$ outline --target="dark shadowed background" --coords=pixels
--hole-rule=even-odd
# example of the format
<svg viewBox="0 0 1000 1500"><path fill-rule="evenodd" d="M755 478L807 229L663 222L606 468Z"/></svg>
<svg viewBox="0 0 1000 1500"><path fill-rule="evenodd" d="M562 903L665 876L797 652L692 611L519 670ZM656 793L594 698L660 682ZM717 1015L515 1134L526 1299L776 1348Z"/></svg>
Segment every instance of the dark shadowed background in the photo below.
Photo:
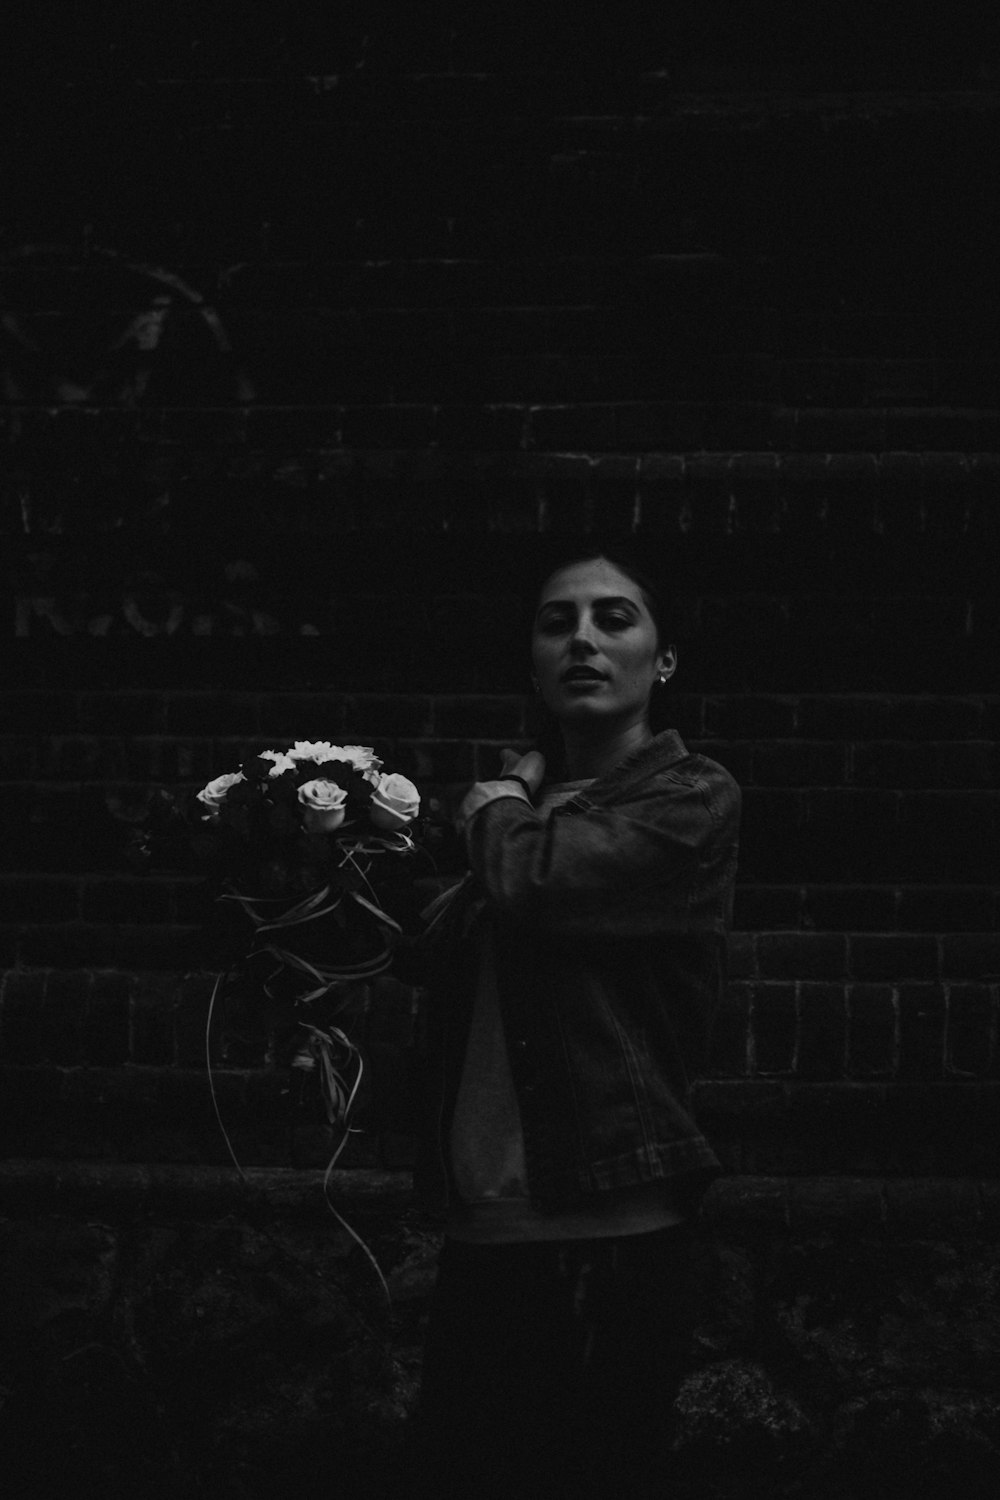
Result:
<svg viewBox="0 0 1000 1500"><path fill-rule="evenodd" d="M376 1493L413 1396L436 1231L409 1202L408 1094L420 997L399 981L374 987L365 1029L373 1083L336 1190L381 1257L396 1297L386 1318L369 1267L321 1204L322 1137L292 1132L273 1075L219 1066L219 1098L255 1192L231 1168L206 1092L202 1034L214 970L200 934L205 900L194 876L129 871L123 842L152 785L199 785L256 749L304 738L363 740L445 805L528 732L526 624L540 565L564 542L630 535L684 598L686 627L668 715L690 744L727 765L745 788L744 833L730 984L698 1110L728 1170L707 1203L698 1359L678 1408L678 1481L692 1497L994 1495L1000 1475L998 844L1000 385L997 174L1000 68L994 7L718 0L651 6L120 3L24 6L4 18L0 134L0 537L6 581L0 664L0 1283L0 1441L21 1493L148 1494Z"/></svg>

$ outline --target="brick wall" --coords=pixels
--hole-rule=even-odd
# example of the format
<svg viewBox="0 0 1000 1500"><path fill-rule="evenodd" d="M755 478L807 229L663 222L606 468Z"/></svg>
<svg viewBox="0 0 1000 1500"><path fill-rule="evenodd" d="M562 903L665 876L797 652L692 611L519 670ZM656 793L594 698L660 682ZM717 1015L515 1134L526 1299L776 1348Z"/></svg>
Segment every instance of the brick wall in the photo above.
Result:
<svg viewBox="0 0 1000 1500"><path fill-rule="evenodd" d="M375 1088L335 1192L386 1268L395 1301L387 1321L367 1262L331 1225L316 1184L326 1141L288 1126L272 1075L218 1065L218 1101L255 1191L235 1179L211 1109L201 1053L214 967L197 879L163 871L139 879L122 860L122 828L152 783L200 784L248 747L308 735L365 739L445 802L528 733L525 615L538 559L565 538L627 533L673 569L691 607L669 714L685 738L729 765L745 789L745 823L731 980L698 1106L730 1174L709 1196L700 1242L696 1362L679 1402L676 1493L704 1498L995 1495L1000 1462L996 1375L1000 942L997 937L1000 380L997 283L998 23L989 5L908 8L904 22L873 0L677 0L668 6L257 4L85 0L5 14L0 101L0 1093L0 1466L20 1494L199 1493L237 1497L314 1488L321 1471L345 1494L377 1493L419 1375L420 1330L437 1239L409 1204L404 1097L414 1034L413 992L382 984L366 1023Z"/></svg>
<svg viewBox="0 0 1000 1500"><path fill-rule="evenodd" d="M796 7L771 3L541 22L535 6L477 18L437 5L403 18L371 4L323 17L308 7L83 6L22 16L8 52L0 273L4 451L0 505L8 583L3 661L0 1038L11 1155L222 1161L205 1099L200 1037L211 971L198 945L199 894L191 879L130 877L119 859L120 816L150 782L197 783L231 766L243 747L308 734L368 738L433 796L492 769L499 747L526 734L525 580L551 541L603 531L632 534L675 566L694 604L671 713L688 741L729 765L746 790L733 976L701 1109L733 1172L986 1175L994 1171L998 1055L996 558L1000 464L995 221L998 77L991 22L971 6L940 29L888 26L872 6ZM398 987L387 994L372 1042L393 1081L411 1034L410 998ZM219 1080L234 1122L267 1119L268 1080L235 1072ZM387 1119L355 1147L359 1165L400 1146ZM286 1148L275 1128L245 1137L250 1160L275 1164Z"/></svg>

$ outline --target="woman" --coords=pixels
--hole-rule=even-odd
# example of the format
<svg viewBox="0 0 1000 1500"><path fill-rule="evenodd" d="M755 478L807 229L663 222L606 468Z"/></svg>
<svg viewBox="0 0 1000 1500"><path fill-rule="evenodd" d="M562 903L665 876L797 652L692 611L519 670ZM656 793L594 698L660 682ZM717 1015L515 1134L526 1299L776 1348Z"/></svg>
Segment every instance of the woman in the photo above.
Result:
<svg viewBox="0 0 1000 1500"><path fill-rule="evenodd" d="M724 768L686 750L675 730L653 735L649 704L677 670L677 649L663 636L661 610L649 581L623 556L603 553L572 558L548 576L538 597L531 647L535 689L561 731L564 778L548 782L541 751L505 751L499 777L472 786L458 817L472 875L448 914L433 993L431 1043L438 1093L436 1186L449 1216L426 1346L414 1484L457 1496L661 1494L669 1476L665 1426L684 1363L690 1306L686 1284L693 1215L719 1164L688 1113L688 1084L704 1063L710 1015L723 987L741 797Z"/></svg>

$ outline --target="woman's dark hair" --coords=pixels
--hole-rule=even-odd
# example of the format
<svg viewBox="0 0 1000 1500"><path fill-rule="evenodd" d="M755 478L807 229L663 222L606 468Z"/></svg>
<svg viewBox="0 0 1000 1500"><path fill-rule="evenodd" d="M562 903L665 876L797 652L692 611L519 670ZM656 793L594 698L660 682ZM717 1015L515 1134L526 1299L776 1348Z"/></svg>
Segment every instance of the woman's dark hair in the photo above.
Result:
<svg viewBox="0 0 1000 1500"><path fill-rule="evenodd" d="M670 578L665 568L656 568L630 544L612 541L603 545L596 540L548 554L542 561L530 601L530 618L533 622L538 600L544 586L556 573L574 565L603 559L610 563L639 589L656 627L659 646L675 645L687 635L682 602L676 580ZM565 773L563 740L557 723L540 699L535 698L529 708L527 732L546 759L546 781L561 780ZM650 723L654 733L668 727L664 691L659 688L650 701Z"/></svg>

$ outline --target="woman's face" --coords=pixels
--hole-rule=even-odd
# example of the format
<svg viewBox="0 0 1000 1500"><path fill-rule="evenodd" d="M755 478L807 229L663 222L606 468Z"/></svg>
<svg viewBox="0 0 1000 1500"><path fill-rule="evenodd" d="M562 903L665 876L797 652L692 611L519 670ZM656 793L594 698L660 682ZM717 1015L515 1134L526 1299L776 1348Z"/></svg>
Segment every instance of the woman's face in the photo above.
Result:
<svg viewBox="0 0 1000 1500"><path fill-rule="evenodd" d="M551 576L541 592L533 629L532 658L541 698L562 723L581 727L631 723L645 716L652 685L659 676L671 676L676 667L676 651L658 645L656 626L637 584L604 558L569 565Z"/></svg>

